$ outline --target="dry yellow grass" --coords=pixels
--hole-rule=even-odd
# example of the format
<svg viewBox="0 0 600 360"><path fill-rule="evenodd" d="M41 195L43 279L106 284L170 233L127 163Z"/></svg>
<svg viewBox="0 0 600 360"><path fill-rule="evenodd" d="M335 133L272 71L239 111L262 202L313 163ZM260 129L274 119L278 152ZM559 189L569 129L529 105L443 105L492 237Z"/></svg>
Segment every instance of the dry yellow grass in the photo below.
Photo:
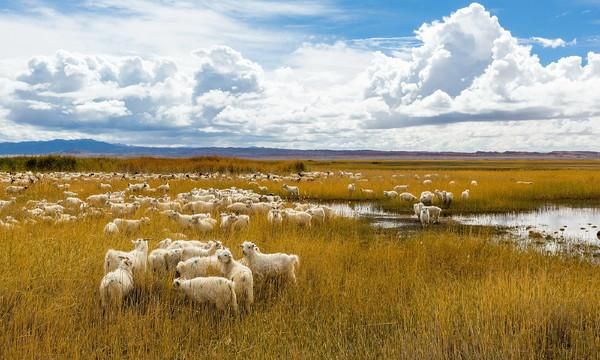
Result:
<svg viewBox="0 0 600 360"><path fill-rule="evenodd" d="M45 224L0 232L0 359L49 358L101 358L166 359L196 357L278 359L282 358L533 359L595 359L600 352L600 268L584 262L520 251L492 242L490 230L456 227L413 234L400 241L396 233L375 231L365 223L342 218L311 229L271 229L263 218L253 218L249 231L227 235L218 232L202 235L186 232L191 238L220 238L232 249L245 240L255 241L266 252L285 251L302 257L297 288L259 290L254 313L238 318L224 316L193 304L171 290L169 279L156 280L149 277L129 301L122 313L109 319L101 314L97 288L102 275L102 259L107 248L129 249L131 237L152 237L151 247L168 234L164 228L179 231L173 222L152 214L152 223L139 234L109 238L102 234L102 227L110 218L89 219L72 224L55 225ZM575 181L572 192L596 196L596 187L586 185L597 173L574 175L563 169L547 177L533 174L532 180L545 189ZM34 185L16 204L4 210L0 215L17 214L25 201L31 198L54 200L63 197L50 183ZM494 197L499 193L487 182L503 185L502 178L486 173L453 173L457 180L475 178L481 182L477 190ZM172 193L218 184L212 180L198 183L188 181L172 182ZM98 191L92 182L74 182L72 188L83 197ZM219 186L244 185L244 181L220 181ZM318 183L300 183L306 192ZM527 190L504 190L512 197ZM391 183L391 173L381 172L387 181ZM334 183L343 186L345 180L326 180ZM114 182L115 188L124 187L126 182ZM368 177L378 176L375 169Z"/></svg>

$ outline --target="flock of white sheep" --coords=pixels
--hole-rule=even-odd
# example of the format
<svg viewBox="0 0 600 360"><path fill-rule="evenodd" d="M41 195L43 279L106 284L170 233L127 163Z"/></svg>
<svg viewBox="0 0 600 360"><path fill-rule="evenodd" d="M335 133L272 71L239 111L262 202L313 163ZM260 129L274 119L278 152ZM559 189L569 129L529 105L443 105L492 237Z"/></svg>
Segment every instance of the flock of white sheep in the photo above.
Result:
<svg viewBox="0 0 600 360"><path fill-rule="evenodd" d="M298 226L307 228L336 216L329 206L298 202L288 203L276 194L264 194L269 190L258 181L283 182L281 189L285 191L290 199L300 199L300 188L284 182L298 183L335 176L332 172L307 172L285 176L258 173L237 175L261 192L233 187L225 189L195 188L172 197L169 180L195 180L231 177L223 174L175 174L169 175L149 174L93 173L0 173L0 182L8 184L4 190L11 198L0 201L0 210L15 204L17 197L24 194L31 185L43 180L63 193L64 198L55 202L29 199L21 209L25 217L20 221L11 216L0 219L0 229L11 229L22 223L31 225L41 221L57 223L73 222L86 217L112 216L112 220L104 226L104 235L111 236L121 233L131 235L139 232L151 222L150 214L159 214L170 220L180 230L185 229L203 233L219 230L226 232L244 230L250 226L252 217L265 216L269 224L276 226ZM180 290L195 301L212 303L219 309L237 311L240 307L248 312L253 302L255 282L277 277L295 284L295 272L299 265L299 257L295 255L262 253L255 244L248 242L241 243L243 258L235 260L231 251L219 241L179 240L165 239L159 242L158 247L149 253L147 239L134 240L132 251L108 250L105 256L104 267L105 275L100 284L100 296L103 306L119 305L147 273L147 268L155 276L174 276L173 288ZM423 191L418 198L408 191L409 185L399 185L383 192L383 198L414 202L413 210L423 227L439 221L443 207L449 207L455 197L451 191ZM73 181L93 181L99 192L83 199L70 189ZM359 173L340 172L339 175L360 182L368 181ZM125 189L115 190L112 184L116 180L130 181ZM354 182L347 186L351 197L358 188ZM149 184L150 180L160 180L162 184L153 189ZM373 190L360 187L362 194L374 194ZM460 194L462 199L469 199L469 189ZM425 175L424 185L431 185L430 175ZM438 199L440 207L433 205L434 199ZM138 214L143 214L139 219L132 219ZM477 186L477 181L472 181L471 186ZM216 272L222 276L209 276Z"/></svg>
<svg viewBox="0 0 600 360"><path fill-rule="evenodd" d="M121 307L125 297L142 281L149 270L154 277L175 276L172 285L174 290L181 291L195 302L213 305L219 310L237 313L240 309L250 313L254 298L255 284L263 284L267 281L276 280L284 284L296 284L296 272L300 264L300 258L296 255L277 253L268 254L261 252L257 245L247 241L240 244L243 257L238 260L234 259L232 252L219 241L211 240L204 242L196 240L172 240L167 238L159 242L158 247L148 254L148 239L139 239L132 241L134 249L130 251L125 251L110 249L106 252L104 263L105 274L100 283L99 292L102 305L105 309ZM221 276L210 276L216 272Z"/></svg>

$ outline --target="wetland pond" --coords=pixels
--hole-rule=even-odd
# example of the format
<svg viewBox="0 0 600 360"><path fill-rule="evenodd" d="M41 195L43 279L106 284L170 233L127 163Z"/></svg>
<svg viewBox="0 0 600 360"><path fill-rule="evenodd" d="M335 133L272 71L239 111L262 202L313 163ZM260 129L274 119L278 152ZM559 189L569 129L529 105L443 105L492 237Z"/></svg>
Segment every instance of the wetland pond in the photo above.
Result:
<svg viewBox="0 0 600 360"><path fill-rule="evenodd" d="M600 208L580 208L561 206L547 206L532 211L522 212L491 213L479 214L456 214L441 217L441 225L456 224L470 226L485 226L505 230L502 235L497 236L500 241L511 240L521 247L533 246L546 253L553 254L568 254L594 258L600 261ZM367 219L375 227L388 229L393 228L404 229L408 231L418 231L420 226L415 215L408 212L396 212L384 209L376 203L367 202L353 203L327 203L339 216L362 218Z"/></svg>

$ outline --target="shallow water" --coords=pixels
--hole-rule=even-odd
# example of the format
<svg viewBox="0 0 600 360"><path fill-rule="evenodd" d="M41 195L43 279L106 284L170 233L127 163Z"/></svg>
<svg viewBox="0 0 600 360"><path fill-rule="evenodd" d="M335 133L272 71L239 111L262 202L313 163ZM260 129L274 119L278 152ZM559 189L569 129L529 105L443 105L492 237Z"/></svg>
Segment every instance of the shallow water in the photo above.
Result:
<svg viewBox="0 0 600 360"><path fill-rule="evenodd" d="M442 223L454 223L475 226L491 226L506 229L510 237L517 240L518 244L524 246L534 246L545 252L553 254L566 252L576 254L599 256L600 241L597 234L600 229L600 208L545 207L529 212L514 212L504 213L455 215L440 218ZM406 212L401 213L385 210L375 203L363 202L335 203L328 204L339 216L366 218L376 227L383 228L402 228L411 227L416 230L420 227L416 217L412 213Z"/></svg>

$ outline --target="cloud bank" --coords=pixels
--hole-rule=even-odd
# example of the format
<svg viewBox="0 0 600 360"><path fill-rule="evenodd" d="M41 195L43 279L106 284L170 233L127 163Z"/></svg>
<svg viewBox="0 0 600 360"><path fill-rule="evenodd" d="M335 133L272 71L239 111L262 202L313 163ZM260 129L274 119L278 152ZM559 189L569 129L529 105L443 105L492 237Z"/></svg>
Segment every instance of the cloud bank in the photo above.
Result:
<svg viewBox="0 0 600 360"><path fill-rule="evenodd" d="M195 49L188 54L169 58L155 55L105 55L60 50L45 56L0 62L0 125L7 130L0 135L0 140L82 136L137 144L219 146L266 146L308 148L368 148L398 150L535 150L578 149L599 150L596 140L600 131L600 54L590 52L586 58L570 56L544 66L533 52L532 42L551 48L568 46L563 39L531 38L531 43L520 41L481 5L474 3L439 20L423 24L412 37L339 41L332 43L306 42L286 56L278 66L266 67L246 57L235 48L218 44ZM335 11L321 8L317 3L307 3L308 7L281 8L276 11L300 12ZM399 46L382 52L373 49L373 43ZM107 1L104 6L115 6Z"/></svg>

